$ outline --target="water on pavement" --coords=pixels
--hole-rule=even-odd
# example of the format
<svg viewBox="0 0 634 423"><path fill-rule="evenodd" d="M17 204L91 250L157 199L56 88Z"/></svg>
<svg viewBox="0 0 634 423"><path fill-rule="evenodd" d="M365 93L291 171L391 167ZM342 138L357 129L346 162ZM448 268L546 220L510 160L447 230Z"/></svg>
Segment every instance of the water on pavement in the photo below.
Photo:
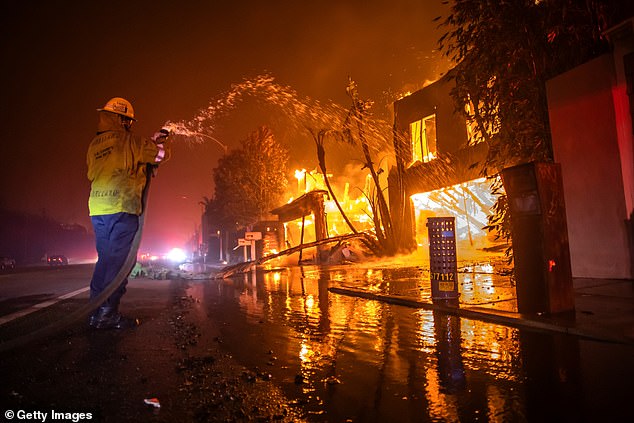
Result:
<svg viewBox="0 0 634 423"><path fill-rule="evenodd" d="M437 312L399 306L328 292L329 287L359 287L384 293L403 293L429 299L429 275L420 267L396 268L335 266L330 267L300 267L259 270L230 279L191 282L187 293L196 300L197 311L221 327L220 341L236 360L252 370L270 375L288 395L308 410L310 421L379 421L402 422L433 421L600 421L631 418L634 414L628 402L634 387L634 347L586 341L571 336L533 332L480 321L464 319ZM466 303L478 304L484 297L477 293L497 288L500 294L485 296L496 299L495 307L514 307L506 296L511 288L499 283L491 284L490 277L474 274L460 274L461 296Z"/></svg>

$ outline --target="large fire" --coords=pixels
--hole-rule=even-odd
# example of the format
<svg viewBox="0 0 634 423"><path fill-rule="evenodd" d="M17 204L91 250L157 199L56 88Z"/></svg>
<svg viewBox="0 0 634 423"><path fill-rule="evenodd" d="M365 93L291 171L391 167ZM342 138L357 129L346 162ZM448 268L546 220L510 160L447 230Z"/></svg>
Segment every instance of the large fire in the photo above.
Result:
<svg viewBox="0 0 634 423"><path fill-rule="evenodd" d="M487 224L487 218L495 201L495 197L491 194L489 185L484 177L474 180L429 192L416 194L411 196L416 213L417 235L421 235L421 229L425 224L424 219L430 217L455 216L457 237L458 241L467 241L471 244L487 239L487 232L484 228Z"/></svg>
<svg viewBox="0 0 634 423"><path fill-rule="evenodd" d="M356 231L373 231L371 207L363 192L369 192L369 185L371 181L369 173L365 178L364 187L351 186L351 182L335 183L336 179L330 173L328 177L333 189L334 193L342 208L355 227ZM314 216L310 215L284 224L287 247L300 244L303 235L303 243L310 242L316 240ZM294 174L298 184L289 197L288 203L307 193L318 190L327 191L324 175L315 170L297 169ZM344 220L333 198L326 197L324 203L327 225L327 231L329 237L351 233L350 229ZM351 196L351 192L360 192L356 197Z"/></svg>
<svg viewBox="0 0 634 423"><path fill-rule="evenodd" d="M487 223L487 219L496 198L491 194L488 181L482 178L429 192L412 195L411 200L415 210L416 240L419 249L424 250L428 248L426 221L428 217L455 217L457 237L460 249L468 256L476 254L478 250L494 247L493 237L483 228ZM358 231L373 231L373 209L366 195L373 189L369 172L364 179L364 186L351 186L350 182L333 183L336 181L345 181L346 178L338 178L328 175L335 194L345 213ZM304 243L315 240L314 216L310 215L304 218L285 223L285 237L288 246L298 245L303 236ZM316 190L327 190L323 175L319 171L295 170L297 182L294 195L290 196L288 202L306 193ZM332 198L326 198L324 205L327 217L328 237L346 234L351 232Z"/></svg>

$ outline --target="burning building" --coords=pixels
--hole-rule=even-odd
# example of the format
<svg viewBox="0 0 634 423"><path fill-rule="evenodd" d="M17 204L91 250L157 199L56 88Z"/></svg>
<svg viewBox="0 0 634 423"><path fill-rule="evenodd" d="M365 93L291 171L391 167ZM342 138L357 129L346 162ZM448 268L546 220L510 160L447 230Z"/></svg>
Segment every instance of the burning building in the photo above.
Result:
<svg viewBox="0 0 634 423"><path fill-rule="evenodd" d="M579 278L599 278L632 279L634 272L634 163L632 119L634 112L634 20L630 18L605 32L612 45L612 51L593 59L547 81L548 108L554 159L561 167L572 276ZM389 176L389 197L394 226L404 245L413 250L424 241L425 217L437 215L454 216L463 246L458 248L464 255L470 245L490 245L490 239L480 230L494 200L490 196L487 183L480 178L480 166L487 154L487 144L467 145L470 128L461 115L454 112L454 105L450 96L451 84L444 78L394 103L394 144L396 163Z"/></svg>
<svg viewBox="0 0 634 423"><path fill-rule="evenodd" d="M291 197L288 203L271 211L283 225L284 230L280 232L280 241L287 249L315 241L320 241L350 233L351 229L326 189L326 185L322 174L315 171L302 170L296 170L295 176L298 181L297 190L297 198ZM357 231L368 232L372 231L371 207L363 194L356 198L352 198L350 194L351 187L349 181L333 187L338 202L351 224ZM300 251L299 262L304 260L324 263L328 259L328 253L330 246L322 245L315 248L310 248L305 257ZM365 187L356 187L362 192L368 192L370 181L366 178Z"/></svg>
<svg viewBox="0 0 634 423"><path fill-rule="evenodd" d="M411 252L427 245L426 217L451 216L456 218L457 237L464 258L486 247L493 247L492 237L484 228L495 200L490 191L490 182L481 177L481 163L486 158L487 148L485 144L468 145L469 128L465 119L454 112L454 105L449 93L451 86L444 78L394 103L394 150L390 154L386 169L392 169L389 173L379 170L381 186L388 186L389 204L394 236L400 252ZM286 247L348 233L352 230L328 195L321 173L304 171L296 171L298 198L272 212L285 222ZM375 231L374 209L368 200L376 188L367 170L365 182L360 180L353 186L343 178L328 178L332 182L339 179L339 183L332 184L339 203L357 231ZM359 190L358 199L350 193ZM316 201L325 203L315 207Z"/></svg>
<svg viewBox="0 0 634 423"><path fill-rule="evenodd" d="M469 127L464 119L455 113L453 103L449 93L450 87L446 79L442 79L394 103L394 153L385 168L391 168L390 173L380 170L381 186L388 187L390 212L399 251L410 252L427 245L426 218L434 216L452 216L456 218L457 237L462 257L466 258L485 247L492 247L491 236L483 229L495 199L490 192L489 181L482 179L479 164L487 156L486 144L467 145ZM354 232L371 232L375 231L374 210L370 200L375 187L369 173L357 170L355 177L348 175L328 176L338 203L345 214L345 218L328 192L323 175L316 171L297 170L294 175L297 180L296 194L286 204L271 211L283 225L283 230L276 230L276 244L281 250ZM322 261L320 247L306 252L304 260ZM270 249L263 248L258 256L270 254Z"/></svg>
<svg viewBox="0 0 634 423"><path fill-rule="evenodd" d="M457 239L464 256L486 247L493 247L491 236L483 229L495 199L490 192L489 184L481 175L481 164L487 155L487 146L483 143L468 145L469 127L464 117L456 113L450 93L451 85L445 77L412 94L398 100L394 104L394 146L396 162L389 175L389 197L395 232L404 248L413 250L426 244L426 217L451 216L456 218Z"/></svg>

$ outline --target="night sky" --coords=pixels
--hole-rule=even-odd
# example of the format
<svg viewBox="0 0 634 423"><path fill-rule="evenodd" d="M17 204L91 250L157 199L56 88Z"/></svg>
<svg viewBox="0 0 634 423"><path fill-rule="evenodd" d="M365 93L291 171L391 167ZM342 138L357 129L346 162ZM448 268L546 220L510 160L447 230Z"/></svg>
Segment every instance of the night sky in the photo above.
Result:
<svg viewBox="0 0 634 423"><path fill-rule="evenodd" d="M0 208L45 214L66 223L78 223L90 228L87 206L86 149L96 130L97 109L114 95L131 100L138 118L134 132L149 136L167 121L189 120L235 83L267 73L282 85L291 87L301 96L348 105L345 89L349 76L357 81L361 97L374 100L378 114L395 94L420 88L425 81L437 79L447 67L435 45L443 31L433 19L447 11L440 0L276 1L178 1L147 0L107 1L79 0L67 1L3 0L1 17L2 69L0 168L1 185ZM142 248L158 250L181 244L192 234L200 216L202 198L213 196L211 172L223 150L213 143L197 144L175 141L173 158L162 166L153 182ZM231 147L267 121L237 109L226 123L220 122L215 136ZM293 155L293 163L308 169L316 167L316 159L303 148Z"/></svg>

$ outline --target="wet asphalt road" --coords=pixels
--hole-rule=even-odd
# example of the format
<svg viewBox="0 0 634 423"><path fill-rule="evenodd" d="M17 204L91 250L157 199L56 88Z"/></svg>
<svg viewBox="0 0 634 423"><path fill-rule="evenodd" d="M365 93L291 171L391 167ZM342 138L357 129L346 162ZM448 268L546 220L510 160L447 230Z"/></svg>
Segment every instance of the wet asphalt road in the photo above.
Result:
<svg viewBox="0 0 634 423"><path fill-rule="evenodd" d="M92 331L81 321L58 334L0 354L2 414L11 411L91 413L92 421L193 421L357 421L361 422L496 421L633 421L634 414L628 402L634 387L633 347L580 340L574 337L522 330L329 293L328 286L395 287L417 290L425 276L421 269L353 269L349 267L272 269L225 280L131 280L121 311L140 319L142 325L130 331ZM91 266L70 267L53 271L0 276L0 317L43 300L59 297L57 278L69 293L83 287L89 278ZM87 301L87 291L0 327L0 342L50 323ZM158 399L160 408L145 404L144 399ZM21 284L27 290L21 294L15 289Z"/></svg>
<svg viewBox="0 0 634 423"><path fill-rule="evenodd" d="M188 282L180 280L132 280L122 305L122 312L139 319L140 326L126 331L93 331L83 322L79 322L55 335L0 353L0 372L2 379L0 391L1 421L41 420L46 412L50 421L52 411L75 420L109 422L242 421L301 420L296 407L291 408L267 375L260 375L238 364L221 346L221 341L210 325L204 328L191 318L194 300L187 296ZM0 281L13 290L15 284L25 286L25 295L8 299L4 295L0 305L2 314L55 298L59 293L50 278L51 270L3 275ZM87 301L88 293L84 292L22 318L6 323L0 328L0 341L13 340L54 322L61 316L76 309ZM65 287L72 292L82 287L90 277L91 266L70 267L54 270L58 279L75 280ZM156 399L161 407L146 404L146 400ZM6 418L11 412L16 413L14 419ZM30 283L38 280L42 282L37 286Z"/></svg>

